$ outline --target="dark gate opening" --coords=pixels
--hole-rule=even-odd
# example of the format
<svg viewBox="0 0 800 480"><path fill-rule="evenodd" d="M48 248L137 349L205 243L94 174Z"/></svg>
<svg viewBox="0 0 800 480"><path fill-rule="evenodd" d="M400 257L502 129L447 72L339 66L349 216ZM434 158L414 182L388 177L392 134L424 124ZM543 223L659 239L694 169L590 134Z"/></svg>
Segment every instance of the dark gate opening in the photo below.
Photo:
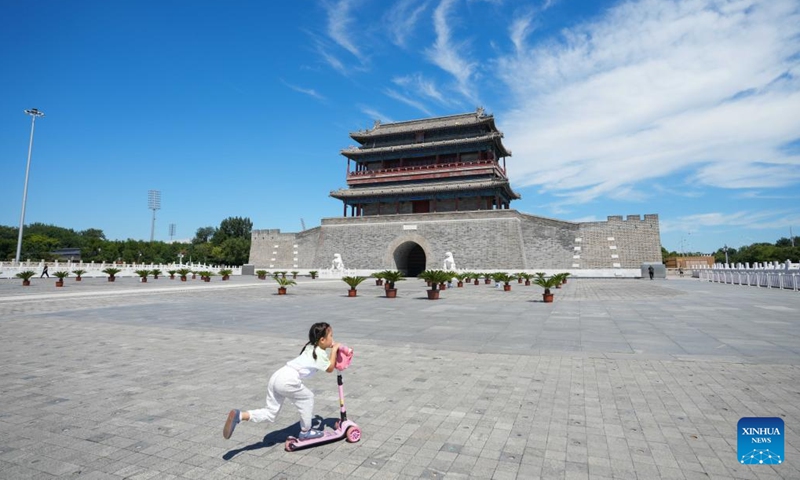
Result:
<svg viewBox="0 0 800 480"><path fill-rule="evenodd" d="M426 256L422 247L418 244L414 242L406 242L397 247L394 253L394 259L398 270L402 272L405 276L412 277L417 276L426 269Z"/></svg>

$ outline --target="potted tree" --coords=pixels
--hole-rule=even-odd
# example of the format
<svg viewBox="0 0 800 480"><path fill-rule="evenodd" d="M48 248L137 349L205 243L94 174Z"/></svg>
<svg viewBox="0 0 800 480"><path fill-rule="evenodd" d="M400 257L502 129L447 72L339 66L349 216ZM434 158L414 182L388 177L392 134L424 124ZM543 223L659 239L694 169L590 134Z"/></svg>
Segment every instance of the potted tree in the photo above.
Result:
<svg viewBox="0 0 800 480"><path fill-rule="evenodd" d="M116 274L121 272L121 269L114 267L110 267L103 270L102 271L102 272L107 274L108 276L108 282L114 282L115 280L115 276Z"/></svg>
<svg viewBox="0 0 800 480"><path fill-rule="evenodd" d="M387 298L396 298L397 293L397 289L395 287L395 282L405 280L402 273L400 271L392 270L388 270L381 272L382 276L381 278L386 281L386 285L385 292Z"/></svg>
<svg viewBox="0 0 800 480"><path fill-rule="evenodd" d="M528 287L531 283L531 279L533 278L533 275L528 273L523 272L519 274L521 279L522 277L524 280L524 284Z"/></svg>
<svg viewBox="0 0 800 480"><path fill-rule="evenodd" d="M314 270L308 272L311 277L313 281L317 276L318 274L318 271Z"/></svg>
<svg viewBox="0 0 800 480"><path fill-rule="evenodd" d="M157 280L159 275L163 274L161 273L163 272L159 269L153 269L151 270L150 271L151 276L152 274L154 280Z"/></svg>
<svg viewBox="0 0 800 480"><path fill-rule="evenodd" d="M274 273L281 275L280 276L285 279L288 272L286 271L279 271L277 272Z"/></svg>
<svg viewBox="0 0 800 480"><path fill-rule="evenodd" d="M179 275L181 282L186 282L187 280L187 276L193 272L189 269L185 268L180 269L175 272Z"/></svg>
<svg viewBox="0 0 800 480"><path fill-rule="evenodd" d="M498 272L493 275L494 280L497 282L504 282L503 291L510 291L511 287L510 282L516 278L515 276L504 272Z"/></svg>
<svg viewBox="0 0 800 480"><path fill-rule="evenodd" d="M282 277L278 276L276 271L276 275L274 277L279 286L278 291L278 295L286 295L287 291L287 286L292 285L296 285L296 281Z"/></svg>
<svg viewBox="0 0 800 480"><path fill-rule="evenodd" d="M23 272L18 272L14 277L22 279L22 285L25 286L30 286L30 278L34 277L36 273L37 272L31 271L21 271Z"/></svg>
<svg viewBox="0 0 800 480"><path fill-rule="evenodd" d="M267 275L269 274L269 272L265 270L258 270L254 273L256 273L258 279L263 280L265 280Z"/></svg>
<svg viewBox="0 0 800 480"><path fill-rule="evenodd" d="M73 273L76 275L75 280L78 281L82 281L82 275L86 273L87 273L87 271L82 269L78 269L73 271Z"/></svg>
<svg viewBox="0 0 800 480"><path fill-rule="evenodd" d="M525 273L523 272L519 272L515 274L516 279L517 277L518 284L522 284L524 280L525 276Z"/></svg>
<svg viewBox="0 0 800 480"><path fill-rule="evenodd" d="M298 274L299 274L299 271L292 271L290 272L292 275L292 279L296 279Z"/></svg>
<svg viewBox="0 0 800 480"><path fill-rule="evenodd" d="M150 270L144 269L140 269L142 270L135 270L135 273L140 276L141 282L143 283L147 283L147 278L150 273Z"/></svg>
<svg viewBox="0 0 800 480"><path fill-rule="evenodd" d="M167 272L169 276L170 280L174 280L175 279L175 275L177 272L177 270L168 270Z"/></svg>
<svg viewBox="0 0 800 480"><path fill-rule="evenodd" d="M350 286L350 290L348 290L348 297L357 297L357 292L356 287L368 277L356 276L346 276L341 279Z"/></svg>
<svg viewBox="0 0 800 480"><path fill-rule="evenodd" d="M56 282L56 287L63 287L64 283L64 279L69 276L70 271L57 271L53 273L58 279Z"/></svg>
<svg viewBox="0 0 800 480"><path fill-rule="evenodd" d="M488 285L491 284L492 279L493 275L492 273L487 273L483 275L484 277L484 284Z"/></svg>
<svg viewBox="0 0 800 480"><path fill-rule="evenodd" d="M211 281L211 276L217 275L213 272L209 271L199 271L201 272L196 272L201 276L201 280L207 283Z"/></svg>
<svg viewBox="0 0 800 480"><path fill-rule="evenodd" d="M568 272L564 272L560 274L562 277L562 284L566 284L567 282L567 278L572 275Z"/></svg>
<svg viewBox="0 0 800 480"><path fill-rule="evenodd" d="M428 299L431 300L439 299L439 285L449 280L451 273L446 271L438 270L426 270L419 274L419 278L427 281L431 288L427 291Z"/></svg>
<svg viewBox="0 0 800 480"><path fill-rule="evenodd" d="M561 278L557 275L552 275L551 277L547 278L543 272L537 272L534 281L535 284L543 288L544 288L543 299L543 303L552 303L554 296L550 290L550 289L561 283Z"/></svg>
<svg viewBox="0 0 800 480"><path fill-rule="evenodd" d="M225 281L229 280L230 276L231 275L233 271L230 269L221 269L218 274L222 276L222 280Z"/></svg>
<svg viewBox="0 0 800 480"><path fill-rule="evenodd" d="M462 272L454 275L454 276L457 280L457 288L463 288L464 282L466 281L468 282L471 277L469 272Z"/></svg>
<svg viewBox="0 0 800 480"><path fill-rule="evenodd" d="M380 272L376 272L371 275L372 277L376 279L375 281L375 285L378 286L382 286L384 281L383 276L384 272L386 271L382 271Z"/></svg>

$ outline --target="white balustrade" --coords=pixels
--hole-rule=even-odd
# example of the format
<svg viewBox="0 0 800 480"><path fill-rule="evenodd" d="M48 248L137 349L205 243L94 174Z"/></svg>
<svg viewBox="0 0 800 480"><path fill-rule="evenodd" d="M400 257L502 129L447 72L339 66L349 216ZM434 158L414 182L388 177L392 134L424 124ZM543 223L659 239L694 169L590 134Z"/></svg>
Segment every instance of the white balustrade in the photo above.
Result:
<svg viewBox="0 0 800 480"><path fill-rule="evenodd" d="M81 277L106 277L102 270L113 267L121 270L115 277L139 277L134 271L143 269L152 270L157 269L161 270L161 275L168 276L168 271L186 268L196 271L208 270L216 272L222 269L229 269L233 271L232 275L241 275L242 266L228 266L198 263L179 264L175 263L167 264L148 264L142 263L122 264L110 262L57 261L48 262L40 261L27 261L19 263L9 262L0 262L0 278L14 278L18 272L33 270L37 275L41 275L44 265L48 263L48 272L51 277L55 271L70 271L70 276L74 276L74 271L79 269L86 271Z"/></svg>

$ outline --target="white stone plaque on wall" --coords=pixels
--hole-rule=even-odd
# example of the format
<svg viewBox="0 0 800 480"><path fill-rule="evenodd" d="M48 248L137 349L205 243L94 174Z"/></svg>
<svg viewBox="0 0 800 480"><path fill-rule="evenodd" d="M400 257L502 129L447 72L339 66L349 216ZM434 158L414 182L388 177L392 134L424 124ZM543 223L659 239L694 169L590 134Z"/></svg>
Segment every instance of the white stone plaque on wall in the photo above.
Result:
<svg viewBox="0 0 800 480"><path fill-rule="evenodd" d="M403 225L403 230L417 230L417 225Z"/></svg>

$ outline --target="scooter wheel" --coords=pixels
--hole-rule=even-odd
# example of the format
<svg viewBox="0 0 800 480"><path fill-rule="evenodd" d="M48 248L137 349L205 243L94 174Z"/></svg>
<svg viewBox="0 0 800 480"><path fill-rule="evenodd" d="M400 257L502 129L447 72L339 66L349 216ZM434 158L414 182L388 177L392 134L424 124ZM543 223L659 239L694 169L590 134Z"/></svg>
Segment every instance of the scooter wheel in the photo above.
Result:
<svg viewBox="0 0 800 480"><path fill-rule="evenodd" d="M347 442L354 443L359 441L361 437L361 430L356 427L349 427L346 432L346 438Z"/></svg>
<svg viewBox="0 0 800 480"><path fill-rule="evenodd" d="M296 448L296 445L293 439L287 439L285 443L285 451L289 452L293 452Z"/></svg>

